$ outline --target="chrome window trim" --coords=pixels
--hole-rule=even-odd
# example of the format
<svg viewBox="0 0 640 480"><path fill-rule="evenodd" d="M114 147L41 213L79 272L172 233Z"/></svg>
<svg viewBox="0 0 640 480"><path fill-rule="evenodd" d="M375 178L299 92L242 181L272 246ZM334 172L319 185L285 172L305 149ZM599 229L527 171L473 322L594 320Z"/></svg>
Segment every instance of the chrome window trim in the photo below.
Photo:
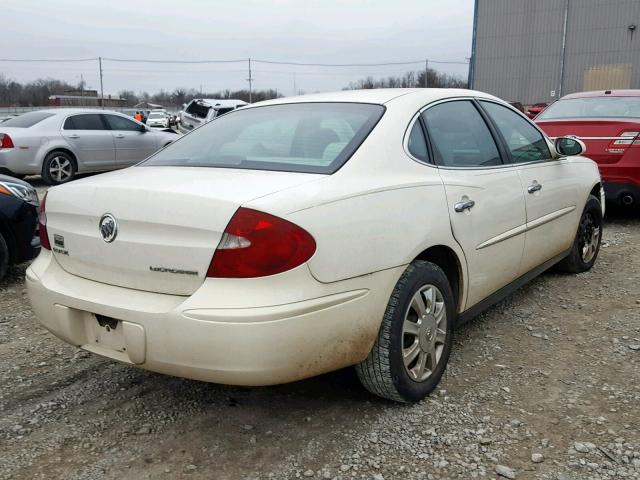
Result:
<svg viewBox="0 0 640 480"><path fill-rule="evenodd" d="M541 134L548 144L554 145L550 138L533 122L521 112L509 105L493 99L489 98L469 96L461 96L436 100L420 108L420 110L413 115L405 131L403 142L403 147L405 154L415 162L434 168L446 170L462 170L466 171L475 170L489 170L507 168L511 168L535 164L540 164L559 160L552 158L548 159L517 163L504 163L500 165L487 166L483 167L479 166L465 167L443 166L421 160L413 156L408 149L408 144L409 136L414 125L421 114L428 109L440 104L456 101L466 100L469 101L485 101L497 104L507 108L518 114L528 122ZM551 154L552 153L551 146L548 145Z"/></svg>

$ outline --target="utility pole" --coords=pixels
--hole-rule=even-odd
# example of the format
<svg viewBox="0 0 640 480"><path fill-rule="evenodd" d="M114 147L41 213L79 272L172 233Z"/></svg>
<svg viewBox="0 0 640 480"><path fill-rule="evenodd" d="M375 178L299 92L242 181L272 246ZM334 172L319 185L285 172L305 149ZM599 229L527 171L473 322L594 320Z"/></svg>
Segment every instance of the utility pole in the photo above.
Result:
<svg viewBox="0 0 640 480"><path fill-rule="evenodd" d="M428 59L426 59L425 62L425 71L424 84L424 88L428 88Z"/></svg>
<svg viewBox="0 0 640 480"><path fill-rule="evenodd" d="M84 106L84 82L83 75L82 73L80 74L81 80L80 84L81 90L81 105Z"/></svg>
<svg viewBox="0 0 640 480"><path fill-rule="evenodd" d="M100 78L101 98L101 106L103 110L105 108L104 103L103 81L103 76L102 61L101 57L99 57L99 72Z"/></svg>
<svg viewBox="0 0 640 480"><path fill-rule="evenodd" d="M249 103L252 103L252 80L253 82L251 67L251 58L249 58L248 61L248 79L247 79L249 83Z"/></svg>
<svg viewBox="0 0 640 480"><path fill-rule="evenodd" d="M297 96L297 91L296 78L296 74L297 73L293 72L293 82L294 96Z"/></svg>

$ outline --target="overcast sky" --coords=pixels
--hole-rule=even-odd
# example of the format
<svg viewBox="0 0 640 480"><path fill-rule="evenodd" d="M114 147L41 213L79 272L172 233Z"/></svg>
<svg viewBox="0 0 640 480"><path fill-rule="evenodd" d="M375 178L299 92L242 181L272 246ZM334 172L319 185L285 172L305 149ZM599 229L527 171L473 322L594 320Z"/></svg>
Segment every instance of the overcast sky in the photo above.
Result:
<svg viewBox="0 0 640 480"><path fill-rule="evenodd" d="M93 0L3 0L1 58L32 58L57 59L104 57L111 58L168 60L253 59L315 63L373 63L423 60L465 61L470 55L473 12L473 0L444 1L440 0L238 0L109 0L100 2ZM123 89L152 92L180 87L213 90L247 88L247 63L192 65L124 63L103 61L105 94L114 94ZM424 69L424 65L372 67L328 68L257 64L253 65L254 89L276 88L286 95L294 94L294 87L305 92L339 90L350 82L370 75L376 77L401 74L408 70ZM0 74L22 82L44 77L60 78L76 85L83 74L88 87L99 89L98 61L82 63L16 63L0 62ZM466 77L468 66L430 63L437 70Z"/></svg>

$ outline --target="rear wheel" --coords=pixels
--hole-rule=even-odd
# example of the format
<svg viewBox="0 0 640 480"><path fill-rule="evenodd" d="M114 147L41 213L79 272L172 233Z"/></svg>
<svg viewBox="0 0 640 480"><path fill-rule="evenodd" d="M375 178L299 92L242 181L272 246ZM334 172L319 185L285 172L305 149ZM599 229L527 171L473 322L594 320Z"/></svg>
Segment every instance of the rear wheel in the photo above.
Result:
<svg viewBox="0 0 640 480"><path fill-rule="evenodd" d="M9 261L9 253L7 243L1 233L0 235L0 281L5 275L8 267Z"/></svg>
<svg viewBox="0 0 640 480"><path fill-rule="evenodd" d="M381 397L402 402L416 402L427 396L438 384L444 372L451 351L453 324L455 320L455 303L453 294L447 278L441 268L432 263L424 261L414 261L405 271L398 282L389 301L376 342L368 356L356 369L359 378L367 390Z"/></svg>
<svg viewBox="0 0 640 480"><path fill-rule="evenodd" d="M57 185L71 181L75 177L77 169L74 159L68 153L57 151L47 155L43 163L42 176L45 182L51 185Z"/></svg>
<svg viewBox="0 0 640 480"><path fill-rule="evenodd" d="M600 203L595 196L590 195L581 217L575 240L569 255L558 264L559 270L571 273L580 273L590 270L593 266L597 258L602 238L602 211Z"/></svg>

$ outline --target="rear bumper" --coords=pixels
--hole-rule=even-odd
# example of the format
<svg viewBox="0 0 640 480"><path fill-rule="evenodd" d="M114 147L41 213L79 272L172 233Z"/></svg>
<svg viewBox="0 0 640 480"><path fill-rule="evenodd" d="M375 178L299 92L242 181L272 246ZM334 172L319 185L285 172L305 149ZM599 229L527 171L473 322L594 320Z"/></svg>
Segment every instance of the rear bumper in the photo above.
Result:
<svg viewBox="0 0 640 480"><path fill-rule="evenodd" d="M313 279L306 265L268 279L231 280L209 279L190 297L151 293L102 284L71 275L64 271L48 251L44 251L27 271L27 288L35 313L42 324L55 335L73 345L110 358L161 373L211 382L252 386L291 382L358 363L366 357L375 339L389 297L403 267L333 284L322 284ZM96 314L119 320L117 328L109 332L98 324ZM271 304L264 303L266 298L272 298Z"/></svg>
<svg viewBox="0 0 640 480"><path fill-rule="evenodd" d="M41 167L34 157L34 150L30 149L26 150L18 148L13 148L9 149L0 149L0 173L27 175L36 175L41 173Z"/></svg>
<svg viewBox="0 0 640 480"><path fill-rule="evenodd" d="M636 205L640 204L640 185L635 183L619 182L604 182L604 189L607 200L615 201L621 204L628 205Z"/></svg>

